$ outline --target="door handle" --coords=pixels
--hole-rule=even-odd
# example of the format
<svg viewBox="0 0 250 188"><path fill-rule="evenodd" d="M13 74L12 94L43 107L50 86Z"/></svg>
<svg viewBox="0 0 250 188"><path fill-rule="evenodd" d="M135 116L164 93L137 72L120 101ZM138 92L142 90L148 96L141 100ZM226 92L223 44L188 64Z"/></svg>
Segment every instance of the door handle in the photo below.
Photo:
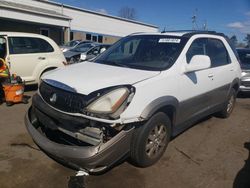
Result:
<svg viewBox="0 0 250 188"><path fill-rule="evenodd" d="M213 74L209 74L208 76L209 78L213 78L215 76Z"/></svg>
<svg viewBox="0 0 250 188"><path fill-rule="evenodd" d="M37 59L41 60L45 60L47 58L43 57L40 57Z"/></svg>

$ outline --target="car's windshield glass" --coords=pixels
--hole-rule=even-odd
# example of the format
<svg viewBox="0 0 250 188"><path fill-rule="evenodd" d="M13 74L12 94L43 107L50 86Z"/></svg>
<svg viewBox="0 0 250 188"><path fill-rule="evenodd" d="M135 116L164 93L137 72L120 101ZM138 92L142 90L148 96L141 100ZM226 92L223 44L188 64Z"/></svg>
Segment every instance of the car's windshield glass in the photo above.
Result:
<svg viewBox="0 0 250 188"><path fill-rule="evenodd" d="M64 46L71 47L72 47L78 44L78 41L71 41L66 43L65 42Z"/></svg>
<svg viewBox="0 0 250 188"><path fill-rule="evenodd" d="M238 50L238 54L240 59L241 68L244 69L250 69L250 50Z"/></svg>
<svg viewBox="0 0 250 188"><path fill-rule="evenodd" d="M93 45L88 43L84 43L79 45L78 46L71 50L72 51L77 52L81 52L82 53L87 51L88 50L93 47Z"/></svg>
<svg viewBox="0 0 250 188"><path fill-rule="evenodd" d="M166 69L172 66L178 57L184 46L187 40L186 38L182 37L162 35L135 35L133 36L129 36L122 39L115 44L94 60L97 63L106 64L116 66L126 67L138 69L149 70L157 70L157 71Z"/></svg>

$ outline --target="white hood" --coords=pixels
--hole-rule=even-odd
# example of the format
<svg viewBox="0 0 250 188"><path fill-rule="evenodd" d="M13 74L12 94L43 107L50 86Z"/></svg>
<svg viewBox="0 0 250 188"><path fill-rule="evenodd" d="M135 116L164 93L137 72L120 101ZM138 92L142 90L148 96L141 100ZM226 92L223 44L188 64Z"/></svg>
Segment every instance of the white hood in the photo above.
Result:
<svg viewBox="0 0 250 188"><path fill-rule="evenodd" d="M75 89L79 93L86 95L94 91L112 86L122 85L127 84L131 85L135 83L155 76L159 74L159 71L148 71L128 68L113 66L94 63L86 62L82 63L71 65L51 72L43 76L42 79L48 79L57 81L67 85Z"/></svg>

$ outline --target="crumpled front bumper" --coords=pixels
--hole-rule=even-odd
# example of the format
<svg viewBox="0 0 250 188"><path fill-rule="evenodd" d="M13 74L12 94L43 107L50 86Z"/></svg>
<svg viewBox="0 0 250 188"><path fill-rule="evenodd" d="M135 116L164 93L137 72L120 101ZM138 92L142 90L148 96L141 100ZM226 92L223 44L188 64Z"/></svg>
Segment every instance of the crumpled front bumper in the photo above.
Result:
<svg viewBox="0 0 250 188"><path fill-rule="evenodd" d="M105 143L100 144L96 146L84 146L66 145L55 142L51 140L47 137L32 123L31 116L34 117L35 113L33 111L31 107L26 114L25 119L25 123L28 131L34 141L39 147L43 151L50 157L56 161L72 169L77 170L83 170L89 173L95 173L99 172L104 171L113 165L128 154L130 149L130 144L134 128L130 128L129 130L122 130L115 136ZM54 111L53 113L60 113L55 111L55 110L51 108L50 109L46 109L50 111Z"/></svg>

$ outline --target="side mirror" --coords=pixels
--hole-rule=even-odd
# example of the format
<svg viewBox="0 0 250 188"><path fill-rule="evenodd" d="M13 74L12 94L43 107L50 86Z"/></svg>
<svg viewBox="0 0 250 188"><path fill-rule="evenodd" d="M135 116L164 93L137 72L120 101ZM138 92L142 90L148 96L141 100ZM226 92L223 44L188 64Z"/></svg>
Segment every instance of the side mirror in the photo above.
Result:
<svg viewBox="0 0 250 188"><path fill-rule="evenodd" d="M103 53L106 49L104 46L102 49L101 47L100 53Z"/></svg>
<svg viewBox="0 0 250 188"><path fill-rule="evenodd" d="M192 72L200 70L206 69L211 67L211 61L209 56L205 55L194 55L191 60L190 63L185 66L185 72Z"/></svg>

